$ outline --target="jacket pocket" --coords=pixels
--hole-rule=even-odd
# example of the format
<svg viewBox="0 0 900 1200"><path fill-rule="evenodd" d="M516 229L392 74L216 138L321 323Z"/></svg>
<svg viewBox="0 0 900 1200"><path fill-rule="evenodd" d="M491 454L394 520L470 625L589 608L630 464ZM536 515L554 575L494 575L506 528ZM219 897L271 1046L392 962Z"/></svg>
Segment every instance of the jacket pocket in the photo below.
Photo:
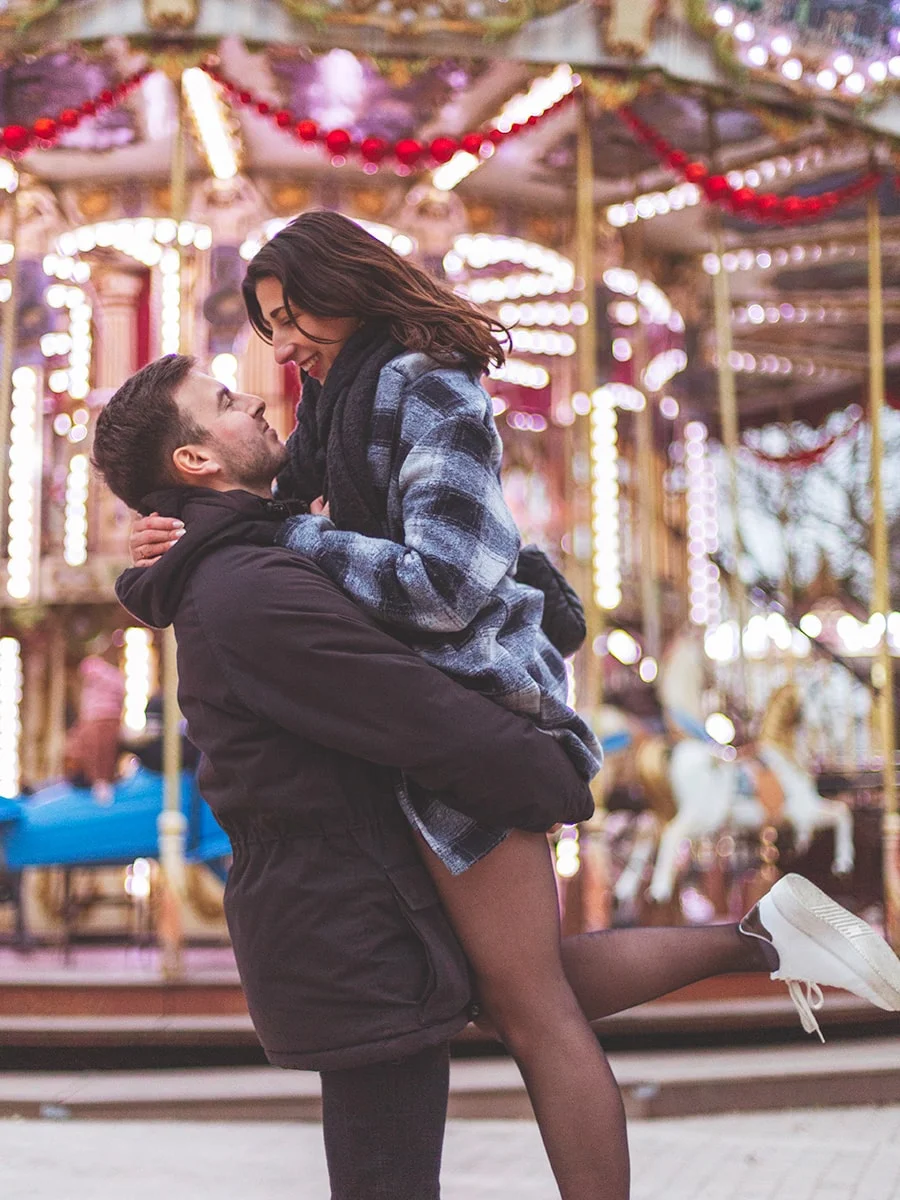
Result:
<svg viewBox="0 0 900 1200"><path fill-rule="evenodd" d="M425 867L417 862L386 869L387 873L402 915L419 943L427 964L426 982L419 1001L423 1020L442 1019L459 1011L460 1006L465 1004L468 987L468 964L442 908L434 885Z"/></svg>

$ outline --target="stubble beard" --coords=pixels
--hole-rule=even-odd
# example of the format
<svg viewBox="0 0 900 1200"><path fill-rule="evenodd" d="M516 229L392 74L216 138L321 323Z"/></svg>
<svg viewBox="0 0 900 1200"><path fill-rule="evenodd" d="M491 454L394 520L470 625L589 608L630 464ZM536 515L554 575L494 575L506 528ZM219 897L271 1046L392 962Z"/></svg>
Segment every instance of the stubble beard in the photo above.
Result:
<svg viewBox="0 0 900 1200"><path fill-rule="evenodd" d="M288 455L287 448L280 443L274 446L263 443L242 449L239 453L228 453L222 456L228 459L228 474L239 487L251 490L270 487L277 475L287 463Z"/></svg>

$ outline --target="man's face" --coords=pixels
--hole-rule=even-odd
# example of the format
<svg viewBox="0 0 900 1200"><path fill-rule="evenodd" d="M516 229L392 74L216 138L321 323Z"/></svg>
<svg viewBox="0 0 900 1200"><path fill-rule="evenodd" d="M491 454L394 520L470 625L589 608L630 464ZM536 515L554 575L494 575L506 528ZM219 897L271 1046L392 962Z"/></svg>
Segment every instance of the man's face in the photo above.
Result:
<svg viewBox="0 0 900 1200"><path fill-rule="evenodd" d="M208 457L209 465L219 470L196 478L198 484L213 484L214 480L221 485L256 491L269 488L274 478L287 461L287 451L276 432L265 420L265 403L258 397L233 391L211 376L192 370L175 397L179 408L206 432L200 448Z"/></svg>

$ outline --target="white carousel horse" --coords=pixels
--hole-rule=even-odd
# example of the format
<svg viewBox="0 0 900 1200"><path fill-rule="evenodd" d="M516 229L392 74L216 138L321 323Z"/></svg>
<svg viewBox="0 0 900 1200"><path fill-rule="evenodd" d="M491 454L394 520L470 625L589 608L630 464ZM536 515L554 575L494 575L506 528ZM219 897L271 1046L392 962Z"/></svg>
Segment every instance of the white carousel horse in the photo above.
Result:
<svg viewBox="0 0 900 1200"><path fill-rule="evenodd" d="M674 747L663 738L649 739L637 753L639 774L662 827L648 895L659 904L670 900L674 892L679 854L682 843L713 835L726 829L761 830L764 826L783 822L794 827L800 847L807 845L816 831L831 828L835 835L835 853L832 869L837 875L851 871L854 861L852 810L843 802L819 797L813 780L796 759L794 745L796 731L802 717L802 702L794 684L786 684L774 693L767 706L756 751L757 762L732 760L705 732L702 723L702 692L707 670L702 644L695 633L679 637L664 658L659 693L669 723L677 732ZM635 887L635 871L626 871L616 894Z"/></svg>

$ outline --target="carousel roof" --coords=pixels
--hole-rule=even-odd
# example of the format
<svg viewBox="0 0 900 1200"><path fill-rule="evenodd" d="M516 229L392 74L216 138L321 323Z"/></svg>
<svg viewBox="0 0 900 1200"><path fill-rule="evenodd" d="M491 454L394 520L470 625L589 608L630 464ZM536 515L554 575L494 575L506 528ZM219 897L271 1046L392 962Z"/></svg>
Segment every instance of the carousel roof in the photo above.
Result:
<svg viewBox="0 0 900 1200"><path fill-rule="evenodd" d="M563 69L593 96L592 138L600 256L605 264L628 264L657 279L685 319L688 366L672 385L687 410L713 412L716 389L707 276L720 265L710 257L710 209L664 158L621 117L622 104L690 160L704 160L739 187L810 198L833 193L868 169L874 136L900 134L900 103L891 86L900 73L894 5L869 2L751 5L718 2L567 4L562 0L265 0L236 4L210 0L8 0L0 5L0 124L30 129L39 118L76 108L147 64L156 66L125 99L54 133L52 144L33 146L17 162L58 210L53 232L97 216L163 215L175 124L174 74L215 52L221 77L235 86L225 115L239 176L206 185L211 171L198 141L189 146L189 171L208 202L243 225L333 198L349 187L369 200L372 218L414 223L446 251L458 232L526 232L565 253L571 243L576 179L576 106L551 102L542 118L507 137L454 184L437 189L445 199L439 218L433 205L436 165L424 151L439 140L500 126L511 105ZM738 372L741 417L749 423L818 416L858 397L866 370L867 318L864 200L859 196L812 223L762 223L730 210L722 217L733 304L733 364ZM900 202L887 179L878 190L884 223L885 329L889 383L900 382ZM334 152L328 145L296 136L296 120L348 135L351 147L376 138L393 150L406 139L423 152L411 166ZM387 210L370 199L379 190L392 192ZM287 129L272 118L283 111L292 117ZM235 101L245 89L253 103Z"/></svg>

